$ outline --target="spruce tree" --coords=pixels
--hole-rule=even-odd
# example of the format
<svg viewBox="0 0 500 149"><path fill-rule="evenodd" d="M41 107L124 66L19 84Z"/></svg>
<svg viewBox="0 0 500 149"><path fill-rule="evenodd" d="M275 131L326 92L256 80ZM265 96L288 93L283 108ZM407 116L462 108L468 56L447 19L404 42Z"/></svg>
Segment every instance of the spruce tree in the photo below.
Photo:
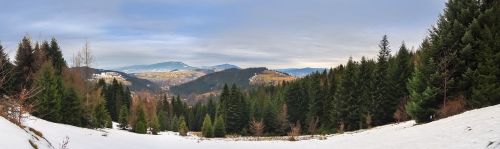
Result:
<svg viewBox="0 0 500 149"><path fill-rule="evenodd" d="M14 87L13 80L13 70L14 66L13 65L10 61L8 56L0 42L0 86L0 96L1 96L5 94L10 94L12 91Z"/></svg>
<svg viewBox="0 0 500 149"><path fill-rule="evenodd" d="M60 90L63 89L63 83L61 77L56 75L50 63L45 63L42 67L38 74L37 72L36 86L41 88L40 93L36 97L35 106L36 104L34 115L52 122L61 122L61 101L63 97L63 92Z"/></svg>
<svg viewBox="0 0 500 149"><path fill-rule="evenodd" d="M151 130L151 133L154 135L158 135L158 133L160 130L160 125L158 117L155 114L154 117L153 115L149 124L151 126L149 126Z"/></svg>
<svg viewBox="0 0 500 149"><path fill-rule="evenodd" d="M187 134L189 130L185 119L184 116L181 116L179 119L179 125L178 129L179 135L183 136L187 136Z"/></svg>
<svg viewBox="0 0 500 149"><path fill-rule="evenodd" d="M137 133L142 134L146 134L147 132L147 126L148 128L147 123L146 116L144 111L140 106L138 109L137 117L138 115L137 120L134 127L134 131Z"/></svg>
<svg viewBox="0 0 500 149"><path fill-rule="evenodd" d="M215 121L213 130L214 132L214 137L225 137L226 131L224 130L226 130L222 116L217 116L216 120Z"/></svg>
<svg viewBox="0 0 500 149"><path fill-rule="evenodd" d="M47 51L47 56L51 61L56 73L58 74L62 74L63 69L67 67L67 65L63 57L62 52L58 43L57 44L57 40L54 38L52 38L50 42L49 50L48 48Z"/></svg>
<svg viewBox="0 0 500 149"><path fill-rule="evenodd" d="M471 107L476 108L498 104L500 103L500 81L500 53L500 32L500 2L496 1L484 1L482 4L482 13L476 22L476 28L471 25L470 30L477 28L475 33L471 33L471 38L473 38L468 44L478 43L480 50L476 55L475 59L477 62L477 69L471 73L473 84L471 90L471 96L468 102Z"/></svg>
<svg viewBox="0 0 500 149"><path fill-rule="evenodd" d="M343 125L348 130L354 130L359 129L360 119L360 110L358 106L360 104L357 92L356 91L358 88L356 82L357 64L350 58L345 68L344 74L339 87L338 91L334 100L334 107L335 111L332 114L332 118L334 123L338 125Z"/></svg>
<svg viewBox="0 0 500 149"><path fill-rule="evenodd" d="M201 128L202 132L202 136L208 138L214 137L213 136L213 128L210 116L207 114L204 119L203 121L202 130Z"/></svg>
<svg viewBox="0 0 500 149"><path fill-rule="evenodd" d="M61 102L61 112L62 122L68 124L76 126L82 126L83 110L82 104L81 97L79 97L77 92L76 92L74 88L70 87L66 88Z"/></svg>
<svg viewBox="0 0 500 149"><path fill-rule="evenodd" d="M391 58L390 51L389 43L387 35L384 35L382 39L379 44L380 50L378 55L374 81L375 81L375 86L374 99L376 104L374 105L373 109L375 109L373 115L374 113L373 121L375 125L380 125L392 122L393 114L396 110L396 106L398 102L395 98L392 91L394 84L388 73L389 65L389 59Z"/></svg>
<svg viewBox="0 0 500 149"><path fill-rule="evenodd" d="M125 105L121 105L123 106L120 108L119 121L118 119L119 125L117 126L121 129L127 129L128 123L128 113L129 113L128 109Z"/></svg>
<svg viewBox="0 0 500 149"><path fill-rule="evenodd" d="M15 59L15 64L14 73L15 81L14 85L16 85L15 89L19 91L22 89L28 89L32 87L32 81L35 73L35 64L33 63L35 60L34 51L31 44L31 39L25 35L19 44Z"/></svg>

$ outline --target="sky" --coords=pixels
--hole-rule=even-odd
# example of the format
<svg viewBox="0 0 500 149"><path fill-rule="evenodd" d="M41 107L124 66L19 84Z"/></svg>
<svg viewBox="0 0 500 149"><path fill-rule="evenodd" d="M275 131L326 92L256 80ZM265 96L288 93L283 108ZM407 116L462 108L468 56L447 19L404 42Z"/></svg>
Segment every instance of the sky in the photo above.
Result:
<svg viewBox="0 0 500 149"><path fill-rule="evenodd" d="M402 42L406 43L408 47L418 48L421 42L442 12L446 0L270 0L96 0L0 0L2 4L0 11L0 42L6 49L12 59L22 36L28 35L35 41L48 40L54 36L59 42L65 57L68 61L88 41L95 57L94 67L103 68L112 68L131 65L155 63L169 61L181 61L193 66L207 66L227 63L245 67L291 68L308 67L318 67L329 68L345 63L350 56L358 60L363 56L375 59L378 49L378 43L384 34L388 35L393 53L397 52Z"/></svg>

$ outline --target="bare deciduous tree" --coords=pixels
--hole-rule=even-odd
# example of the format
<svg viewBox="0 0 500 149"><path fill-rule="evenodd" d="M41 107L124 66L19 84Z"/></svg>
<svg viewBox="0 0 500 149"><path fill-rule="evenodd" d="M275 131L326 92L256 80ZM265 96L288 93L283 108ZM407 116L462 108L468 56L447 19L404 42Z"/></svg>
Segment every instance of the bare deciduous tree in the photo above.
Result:
<svg viewBox="0 0 500 149"><path fill-rule="evenodd" d="M259 137L262 136L264 129L265 126L264 125L263 120L257 121L254 119L250 122L250 130L254 135L255 136Z"/></svg>
<svg viewBox="0 0 500 149"><path fill-rule="evenodd" d="M297 138L301 133L301 128L300 121L297 121L296 124L290 124L290 129L291 127L289 134L288 132L289 140L292 141L296 141L299 139Z"/></svg>
<svg viewBox="0 0 500 149"><path fill-rule="evenodd" d="M319 118L315 117L317 118L312 118L309 122L308 127L308 131L313 137L316 132L317 128L317 127L319 120Z"/></svg>

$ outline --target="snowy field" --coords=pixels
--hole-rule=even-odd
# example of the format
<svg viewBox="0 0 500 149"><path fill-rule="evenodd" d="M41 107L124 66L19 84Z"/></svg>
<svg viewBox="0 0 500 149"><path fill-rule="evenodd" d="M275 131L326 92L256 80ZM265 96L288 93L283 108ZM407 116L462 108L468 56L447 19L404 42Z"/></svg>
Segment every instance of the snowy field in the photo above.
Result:
<svg viewBox="0 0 500 149"><path fill-rule="evenodd" d="M229 139L221 139L201 140L200 138L192 136L188 137L180 137L171 132L164 132L159 135L142 135L115 129L94 130L53 123L32 117L24 123L26 125L42 132L44 137L57 149L65 137L69 137L69 149L157 149L172 148L195 149L219 149L223 148L234 149L303 149L307 148L318 149L353 148L357 149L362 148L384 149L401 148L405 148L426 149L430 148L437 149L443 148L460 149L500 149L500 105L490 107L469 111L465 113L423 125L414 125L413 121L396 124L387 125L367 130L336 135L331 135L325 140L305 140L292 142L288 141L232 141ZM31 148L27 140L33 137L26 131L0 117L0 148L17 149L25 149ZM40 141L38 148L50 148L46 142Z"/></svg>

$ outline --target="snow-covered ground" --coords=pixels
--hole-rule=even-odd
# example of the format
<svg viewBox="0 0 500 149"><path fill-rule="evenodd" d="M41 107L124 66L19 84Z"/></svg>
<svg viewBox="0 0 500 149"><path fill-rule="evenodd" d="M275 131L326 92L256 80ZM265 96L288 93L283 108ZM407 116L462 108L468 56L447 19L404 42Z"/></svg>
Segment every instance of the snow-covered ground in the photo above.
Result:
<svg viewBox="0 0 500 149"><path fill-rule="evenodd" d="M59 124L49 122L35 118L25 121L26 125L42 132L45 137L55 146L58 146L66 136L70 138L68 147L72 149L99 149L106 148L111 149L115 148L120 149L146 149L177 148L192 149L196 148L211 149L231 148L244 149L265 149L270 148L275 149L279 148L284 149L301 149L308 148L321 149L350 148L378 148L382 149L401 148L406 148L425 149L429 148L438 149L442 148L463 149L467 149L500 148L500 105L469 111L462 114L426 124L420 125L414 125L413 121L389 125L378 127L368 130L329 136L326 140L307 140L291 142L289 141L232 141L229 139L221 139L201 140L196 137L180 137L171 132L165 132L160 135L145 135L137 134L115 129L94 130ZM9 122L0 117L0 148L7 148L11 149L20 148L28 148L30 147L26 139L29 137L22 134L23 130L16 126L7 126Z"/></svg>

